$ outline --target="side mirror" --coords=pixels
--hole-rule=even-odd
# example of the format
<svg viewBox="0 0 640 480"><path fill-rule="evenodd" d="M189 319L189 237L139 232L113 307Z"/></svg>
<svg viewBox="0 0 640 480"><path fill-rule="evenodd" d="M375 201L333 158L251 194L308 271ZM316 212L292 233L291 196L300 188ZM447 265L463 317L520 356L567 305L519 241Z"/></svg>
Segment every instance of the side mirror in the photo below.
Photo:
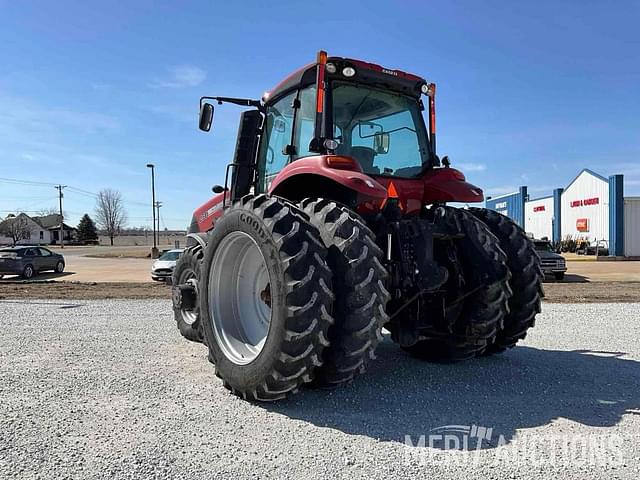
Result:
<svg viewBox="0 0 640 480"><path fill-rule="evenodd" d="M212 123L213 118L214 108L212 104L208 103L203 103L200 110L199 121L199 129L206 132L210 131Z"/></svg>
<svg viewBox="0 0 640 480"><path fill-rule="evenodd" d="M389 133L383 133L379 132L374 134L374 149L377 154L387 154L389 150L390 144L390 137Z"/></svg>
<svg viewBox="0 0 640 480"><path fill-rule="evenodd" d="M216 194L219 194L224 192L224 187L223 187L220 185L214 185L212 188L212 192Z"/></svg>

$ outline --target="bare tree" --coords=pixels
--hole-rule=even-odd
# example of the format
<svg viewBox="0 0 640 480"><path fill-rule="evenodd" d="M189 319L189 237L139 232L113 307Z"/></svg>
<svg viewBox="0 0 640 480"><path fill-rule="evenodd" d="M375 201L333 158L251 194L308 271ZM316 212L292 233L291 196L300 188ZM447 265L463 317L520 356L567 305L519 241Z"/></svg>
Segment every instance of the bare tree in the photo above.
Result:
<svg viewBox="0 0 640 480"><path fill-rule="evenodd" d="M113 245L113 239L120 231L127 221L127 215L121 193L119 191L108 189L103 189L98 194L96 205L96 220L101 229L109 236L111 245Z"/></svg>
<svg viewBox="0 0 640 480"><path fill-rule="evenodd" d="M54 207L46 207L48 208L43 208L37 211L37 216L45 216L52 215L54 214L59 215L59 209Z"/></svg>
<svg viewBox="0 0 640 480"><path fill-rule="evenodd" d="M12 217L8 218L1 223L0 224L0 234L7 237L11 238L14 247L20 240L31 238L31 231L27 219L22 213L16 217Z"/></svg>

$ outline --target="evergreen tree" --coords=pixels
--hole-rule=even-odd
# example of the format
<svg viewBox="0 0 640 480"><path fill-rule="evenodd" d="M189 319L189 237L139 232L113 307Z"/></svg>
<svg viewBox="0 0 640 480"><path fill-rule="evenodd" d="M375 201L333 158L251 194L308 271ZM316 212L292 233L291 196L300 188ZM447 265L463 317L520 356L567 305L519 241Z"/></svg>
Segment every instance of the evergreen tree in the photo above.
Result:
<svg viewBox="0 0 640 480"><path fill-rule="evenodd" d="M90 242L94 242L98 240L98 236L96 226L94 222L88 214L84 214L79 223L77 227L78 233L78 240L83 243Z"/></svg>

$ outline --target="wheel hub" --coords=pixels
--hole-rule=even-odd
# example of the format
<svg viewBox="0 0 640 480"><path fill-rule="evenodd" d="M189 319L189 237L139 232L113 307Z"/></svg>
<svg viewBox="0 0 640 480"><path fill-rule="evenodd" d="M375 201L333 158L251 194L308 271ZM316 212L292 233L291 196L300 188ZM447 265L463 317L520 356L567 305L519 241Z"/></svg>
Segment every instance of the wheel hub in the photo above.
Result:
<svg viewBox="0 0 640 480"><path fill-rule="evenodd" d="M174 307L181 310L187 311L191 311L195 310L197 303L197 291L194 282L189 281L189 283L177 285L172 288L172 298Z"/></svg>

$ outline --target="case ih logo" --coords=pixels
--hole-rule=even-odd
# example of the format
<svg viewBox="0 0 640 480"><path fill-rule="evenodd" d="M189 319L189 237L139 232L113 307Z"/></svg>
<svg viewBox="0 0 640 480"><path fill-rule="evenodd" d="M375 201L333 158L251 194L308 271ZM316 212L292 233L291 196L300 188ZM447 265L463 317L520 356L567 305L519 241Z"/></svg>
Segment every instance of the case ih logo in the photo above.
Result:
<svg viewBox="0 0 640 480"><path fill-rule="evenodd" d="M545 211L545 206L543 205L541 206L537 206L533 208L533 211L536 212L540 212Z"/></svg>
<svg viewBox="0 0 640 480"><path fill-rule="evenodd" d="M579 200L575 200L570 202L570 206L573 208L574 207L578 207L594 205L598 205L599 203L599 197L592 197L594 198L590 198Z"/></svg>
<svg viewBox="0 0 640 480"><path fill-rule="evenodd" d="M383 67L382 72L389 75L398 76L398 74L396 71L392 70L389 70L384 68Z"/></svg>

